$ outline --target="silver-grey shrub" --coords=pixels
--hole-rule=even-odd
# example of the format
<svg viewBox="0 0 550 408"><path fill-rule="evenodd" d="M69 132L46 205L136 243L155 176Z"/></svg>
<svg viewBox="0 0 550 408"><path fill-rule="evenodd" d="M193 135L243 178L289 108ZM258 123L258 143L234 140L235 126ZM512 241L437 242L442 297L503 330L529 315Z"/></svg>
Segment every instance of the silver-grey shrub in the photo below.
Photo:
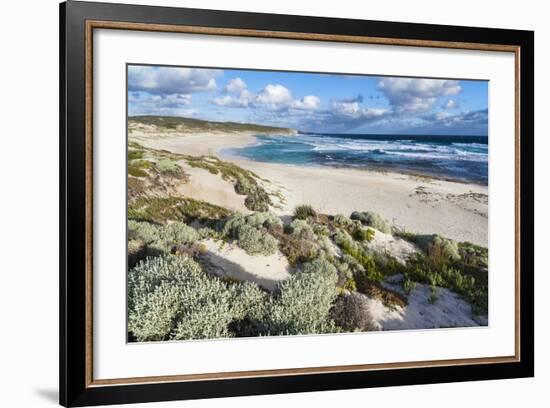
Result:
<svg viewBox="0 0 550 408"><path fill-rule="evenodd" d="M351 220L359 220L365 225L369 226L387 234L391 233L391 223L387 220L378 214L372 211L360 212L355 211L351 215Z"/></svg>
<svg viewBox="0 0 550 408"><path fill-rule="evenodd" d="M260 229L247 225L243 225L238 228L236 235L238 246L245 250L249 255L271 255L276 252L278 245L278 241L264 229Z"/></svg>
<svg viewBox="0 0 550 408"><path fill-rule="evenodd" d="M128 235L130 239L140 241L144 243L151 254L158 252L169 252L172 247L178 245L186 245L194 243L201 238L199 233L193 228L181 222L176 222L164 225L157 225L147 222L141 222L130 220L128 222Z"/></svg>
<svg viewBox="0 0 550 408"><path fill-rule="evenodd" d="M273 297L266 307L266 313L262 322L260 332L267 335L282 335L328 333L338 331L330 316L330 311L337 294L336 284L337 280L337 272L334 266L325 259L318 259L303 265L301 269L279 285Z"/></svg>
<svg viewBox="0 0 550 408"><path fill-rule="evenodd" d="M164 255L154 258L148 258L128 272L128 329L138 341L184 340L229 337L233 335L229 327L232 321L243 318L247 311L258 309L257 304L263 301L261 289L251 283L229 285L218 278L207 276L201 269L200 265L186 256Z"/></svg>
<svg viewBox="0 0 550 408"><path fill-rule="evenodd" d="M238 230L245 225L257 228L267 228L272 225L277 225L282 226L282 222L279 217L269 212L258 212L247 215L238 213L227 219L223 225L221 232L224 235L230 238L236 238Z"/></svg>

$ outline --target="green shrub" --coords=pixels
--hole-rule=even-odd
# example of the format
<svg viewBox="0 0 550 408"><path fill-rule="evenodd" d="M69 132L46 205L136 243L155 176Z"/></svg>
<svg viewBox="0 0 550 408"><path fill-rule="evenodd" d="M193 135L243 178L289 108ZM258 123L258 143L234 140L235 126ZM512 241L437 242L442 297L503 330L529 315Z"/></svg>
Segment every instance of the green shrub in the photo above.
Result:
<svg viewBox="0 0 550 408"><path fill-rule="evenodd" d="M128 161L134 160L137 159L142 159L144 156L145 152L142 150L128 150Z"/></svg>
<svg viewBox="0 0 550 408"><path fill-rule="evenodd" d="M360 228L356 230L354 236L356 240L360 241L364 241L371 242L374 238L375 234L375 230L371 228Z"/></svg>
<svg viewBox="0 0 550 408"><path fill-rule="evenodd" d="M139 166L135 166L131 164L129 164L128 167L128 173L129 175L134 177L143 178L148 176L148 173L140 167Z"/></svg>
<svg viewBox="0 0 550 408"><path fill-rule="evenodd" d="M265 230L256 228L249 225L241 225L237 231L237 244L249 254L254 255L260 254L263 255L271 255L276 252L278 244L277 240Z"/></svg>
<svg viewBox="0 0 550 408"><path fill-rule="evenodd" d="M475 268L482 269L486 269L488 266L488 249L468 242L462 242L458 244L458 249L460 256L463 261L465 265L471 266Z"/></svg>
<svg viewBox="0 0 550 408"><path fill-rule="evenodd" d="M488 306L488 295L487 272L479 273L476 275L469 274L461 263L457 261L447 264L437 264L426 256L418 255L409 259L406 268L407 268L406 275L411 279L415 281L425 283L431 286L437 286L446 288L460 295L469 302L472 306L474 314L487 314Z"/></svg>
<svg viewBox="0 0 550 408"><path fill-rule="evenodd" d="M369 226L387 234L391 233L391 223L378 214L370 211L362 212L358 212L356 211L351 214L351 220L358 220L365 225Z"/></svg>
<svg viewBox="0 0 550 408"><path fill-rule="evenodd" d="M408 295L413 291L415 290L416 286L417 283L412 280L407 276L405 276L402 281L402 287L404 292Z"/></svg>
<svg viewBox="0 0 550 408"><path fill-rule="evenodd" d="M177 173L181 171L181 167L174 161L173 160L166 158L162 158L164 159L159 160L156 164L157 169L162 173Z"/></svg>
<svg viewBox="0 0 550 408"><path fill-rule="evenodd" d="M360 331L373 331L378 329L371 314L367 297L356 292L350 294L340 295L336 301L331 311L331 315L336 325L347 332Z"/></svg>
<svg viewBox="0 0 550 408"><path fill-rule="evenodd" d="M140 196L128 203L128 218L133 220L142 221L147 221L155 223L165 223L170 220L175 221L190 222L196 220L205 221L222 219L230 215L232 211L206 202L185 197L148 197Z"/></svg>
<svg viewBox="0 0 550 408"><path fill-rule="evenodd" d="M298 219L305 220L311 217L311 218L315 218L317 214L313 207L310 205L298 205L294 210L294 217Z"/></svg>
<svg viewBox="0 0 550 408"><path fill-rule="evenodd" d="M362 268L355 268L354 274L358 289L361 291L369 281L380 282L383 278L381 272L377 269L374 257L367 252L359 243L355 242L351 236L344 230L337 230L333 237L335 243L342 249L343 253L348 255L354 259Z"/></svg>
<svg viewBox="0 0 550 408"><path fill-rule="evenodd" d="M326 259L318 259L303 265L301 271L295 273L288 279L279 284L273 298L267 306L266 313L260 325L260 330L263 334L276 335L283 335L329 333L335 332L336 328L330 316L330 311L337 294L336 286L337 276L336 269Z"/></svg>

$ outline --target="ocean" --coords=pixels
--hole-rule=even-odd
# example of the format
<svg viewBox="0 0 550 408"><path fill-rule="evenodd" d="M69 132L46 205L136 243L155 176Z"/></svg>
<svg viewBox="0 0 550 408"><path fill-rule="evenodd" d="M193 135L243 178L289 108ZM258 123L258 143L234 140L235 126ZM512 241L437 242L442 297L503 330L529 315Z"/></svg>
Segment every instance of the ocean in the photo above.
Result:
<svg viewBox="0 0 550 408"><path fill-rule="evenodd" d="M407 135L332 134L320 134L308 133L295 136L272 136L258 135L256 144L239 148L223 149L222 154L244 158L256 161L307 166L326 166L391 171L487 185L488 179L488 136L459 136Z"/></svg>

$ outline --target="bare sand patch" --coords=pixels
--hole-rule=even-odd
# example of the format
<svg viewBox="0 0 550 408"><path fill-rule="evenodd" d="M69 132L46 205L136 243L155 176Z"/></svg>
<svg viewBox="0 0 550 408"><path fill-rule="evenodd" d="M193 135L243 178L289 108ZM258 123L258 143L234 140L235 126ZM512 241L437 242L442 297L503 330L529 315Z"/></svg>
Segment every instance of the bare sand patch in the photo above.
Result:
<svg viewBox="0 0 550 408"><path fill-rule="evenodd" d="M383 330L402 330L480 326L487 324L486 318L474 318L470 304L453 292L445 288L437 287L437 301L430 303L431 290L428 285L417 283L415 288L408 296L408 304L404 307L396 306L388 309L379 299L368 298L370 311L375 324ZM387 285L395 289L395 285Z"/></svg>
<svg viewBox="0 0 550 408"><path fill-rule="evenodd" d="M233 183L225 180L218 174L211 174L207 169L191 167L183 161L177 162L188 176L188 181L181 183L176 187L176 192L180 195L203 201L235 211L246 213L251 212L244 205L245 196L237 194L234 189Z"/></svg>
<svg viewBox="0 0 550 408"><path fill-rule="evenodd" d="M290 267L286 258L278 250L275 254L267 256L261 255L249 255L242 249L233 244L226 244L221 241L217 241L210 239L204 242L208 250L207 253L201 256L201 262L208 272L224 278L229 278L244 281L251 281L268 290L272 291L280 281L286 280L290 275Z"/></svg>

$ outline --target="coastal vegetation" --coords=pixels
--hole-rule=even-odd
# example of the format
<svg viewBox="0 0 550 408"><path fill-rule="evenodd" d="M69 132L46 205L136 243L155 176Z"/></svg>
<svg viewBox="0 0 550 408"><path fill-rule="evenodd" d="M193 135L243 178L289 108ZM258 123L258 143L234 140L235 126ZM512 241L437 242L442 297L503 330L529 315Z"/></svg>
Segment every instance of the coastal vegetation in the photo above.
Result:
<svg viewBox="0 0 550 408"><path fill-rule="evenodd" d="M407 307L410 298L425 285L431 289L426 305L437 305L445 291L450 291L471 305L471 319L488 315L488 254L486 248L466 242L458 242L442 236L416 234L401 230L379 214L363 208L348 214L326 214L307 202L297 206L291 214L278 215L274 212L273 195L267 187L269 183L253 172L211 155L195 156L154 149L130 142L128 152L128 334L130 341L156 341L368 331L380 329L371 312L372 302L378 302L387 308L401 310ZM188 166L205 170L232 185L235 194L242 196L247 212L240 212L180 194L177 186L189 182ZM269 287L248 278L212 272L221 265L230 265L221 252L211 248L225 248L229 251L241 251L245 260L282 258L287 266L286 277ZM202 126L201 121L140 117L130 119L142 125L170 128ZM405 257L383 245L390 241L407 250Z"/></svg>
<svg viewBox="0 0 550 408"><path fill-rule="evenodd" d="M132 116L128 118L128 126L130 131L141 129L146 129L150 131L164 132L175 131L179 133L206 132L251 132L263 134L293 134L296 132L292 129L272 126L268 126L249 123L242 123L223 121L225 122L206 121L198 119L192 118L168 116Z"/></svg>

